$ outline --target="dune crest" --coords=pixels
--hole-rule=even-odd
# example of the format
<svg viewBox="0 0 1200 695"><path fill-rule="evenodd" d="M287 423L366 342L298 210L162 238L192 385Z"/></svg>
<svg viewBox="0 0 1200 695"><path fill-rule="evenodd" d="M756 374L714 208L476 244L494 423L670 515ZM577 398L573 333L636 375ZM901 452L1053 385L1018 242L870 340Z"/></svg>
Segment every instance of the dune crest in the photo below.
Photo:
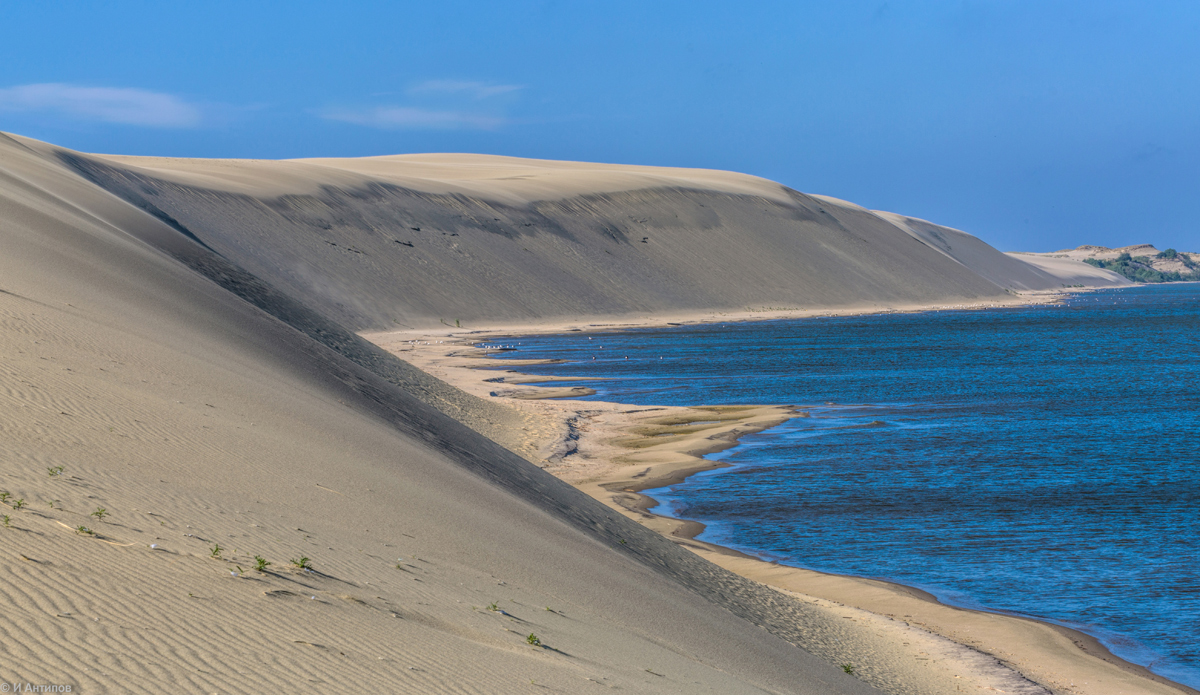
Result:
<svg viewBox="0 0 1200 695"><path fill-rule="evenodd" d="M764 179L726 172L543 161L475 155L426 155L288 161L194 160L85 155L26 140L26 144L82 174L106 190L170 223L251 273L355 331L429 327L443 322L497 325L585 316L623 316L742 310L759 307L888 308L1015 302L1014 292L1059 290L1068 285L1114 283L1113 276L1080 263L1049 271L1009 256L964 233L822 197L805 195ZM935 236L955 239L951 254Z"/></svg>

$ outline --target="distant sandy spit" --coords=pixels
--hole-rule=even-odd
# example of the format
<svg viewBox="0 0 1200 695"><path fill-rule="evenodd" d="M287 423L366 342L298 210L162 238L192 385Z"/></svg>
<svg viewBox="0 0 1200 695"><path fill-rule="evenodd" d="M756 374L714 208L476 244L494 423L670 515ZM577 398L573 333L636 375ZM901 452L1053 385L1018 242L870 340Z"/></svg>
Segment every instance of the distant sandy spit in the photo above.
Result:
<svg viewBox="0 0 1200 695"><path fill-rule="evenodd" d="M1093 693L1103 695L1123 693L1193 693L1197 692L1112 655L1098 640L1077 631L1033 620L948 606L921 590L877 580L827 574L785 566L695 539L704 524L659 516L652 511L658 502L640 492L676 483L695 473L721 466L702 457L735 446L739 438L807 414L795 406L731 406L653 407L594 401L571 401L568 394L536 386L538 381L562 379L521 374L522 360L494 359L495 349L477 347L506 344L511 336L579 331L602 332L643 326L732 319L724 316L676 316L658 321L622 322L579 322L470 331L394 332L365 335L368 339L455 387L531 415L540 425L502 442L546 470L621 513L720 566L864 626L873 637L851 648L871 651L871 659L887 661L887 669L929 687L938 682L966 691L990 689L1012 692ZM811 315L862 313L847 311Z"/></svg>
<svg viewBox="0 0 1200 695"><path fill-rule="evenodd" d="M1021 253L1011 253L1007 255L1029 265L1060 277L1068 287L1090 287L1127 286L1135 284L1112 271L1097 268L1072 258L1062 258L1048 255Z"/></svg>

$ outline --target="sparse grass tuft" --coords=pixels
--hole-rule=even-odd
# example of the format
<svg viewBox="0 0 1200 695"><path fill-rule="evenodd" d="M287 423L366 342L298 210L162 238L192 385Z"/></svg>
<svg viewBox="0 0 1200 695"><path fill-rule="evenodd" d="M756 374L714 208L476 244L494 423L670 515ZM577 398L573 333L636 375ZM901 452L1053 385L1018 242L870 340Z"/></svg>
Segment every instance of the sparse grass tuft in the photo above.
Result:
<svg viewBox="0 0 1200 695"><path fill-rule="evenodd" d="M489 604L488 603L487 610L494 612L499 611L499 609L497 603L494 602Z"/></svg>
<svg viewBox="0 0 1200 695"><path fill-rule="evenodd" d="M11 493L4 491L0 491L0 502L7 503L8 498L11 497Z"/></svg>
<svg viewBox="0 0 1200 695"><path fill-rule="evenodd" d="M81 525L76 528L76 533L83 535L95 535L93 531L87 527Z"/></svg>
<svg viewBox="0 0 1200 695"><path fill-rule="evenodd" d="M854 665L847 663L842 665L842 668L845 673L853 675L855 671Z"/></svg>
<svg viewBox="0 0 1200 695"><path fill-rule="evenodd" d="M61 466L57 466L53 467L49 467L47 470L50 478L57 477L62 475L64 468Z"/></svg>
<svg viewBox="0 0 1200 695"><path fill-rule="evenodd" d="M12 505L13 509L18 510L22 509L26 503L23 498L15 501Z"/></svg>
<svg viewBox="0 0 1200 695"><path fill-rule="evenodd" d="M542 643L540 639L535 634L531 633L526 639L526 641L529 645L537 647L541 647Z"/></svg>
<svg viewBox="0 0 1200 695"><path fill-rule="evenodd" d="M298 559L294 559L290 561L292 565L300 569L305 570L311 570L311 563L309 558L302 556Z"/></svg>
<svg viewBox="0 0 1200 695"><path fill-rule="evenodd" d="M102 521L104 517L107 513L106 509L102 507L99 507L90 515L96 517L98 521Z"/></svg>
<svg viewBox="0 0 1200 695"><path fill-rule="evenodd" d="M260 572L265 572L268 566L272 565L272 563L268 561L260 555L255 555L255 567L254 569Z"/></svg>
<svg viewBox="0 0 1200 695"><path fill-rule="evenodd" d="M218 545L220 544L215 544L210 551L210 556L217 559L221 559L221 553L223 549Z"/></svg>
<svg viewBox="0 0 1200 695"><path fill-rule="evenodd" d="M3 515L0 519L2 519L3 525L6 529L10 527L10 515Z"/></svg>

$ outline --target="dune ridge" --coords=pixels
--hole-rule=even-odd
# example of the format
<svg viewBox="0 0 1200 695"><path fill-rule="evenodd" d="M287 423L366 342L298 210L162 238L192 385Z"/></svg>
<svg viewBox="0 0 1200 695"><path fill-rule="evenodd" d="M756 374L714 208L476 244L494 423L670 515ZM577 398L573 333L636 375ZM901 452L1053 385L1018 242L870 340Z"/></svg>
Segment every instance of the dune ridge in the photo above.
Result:
<svg viewBox="0 0 1200 695"><path fill-rule="evenodd" d="M664 172L636 172L640 189L614 169L610 191L512 204L455 191L406 188L372 173L306 162L304 182L269 177L273 163L197 163L195 173L150 175L140 158L88 156L15 136L0 136L0 318L4 345L1 490L24 503L0 533L4 553L0 653L5 682L67 683L90 692L261 691L300 686L343 692L521 692L616 687L637 692L958 692L962 681L1034 693L1042 690L990 658L915 666L889 643L846 621L836 606L798 600L713 565L585 495L483 435L541 426L538 418L453 388L365 341L357 331L404 322L438 326L443 318L483 320L715 309L777 299L854 304L1017 300L1002 289L868 212L825 210L821 201L755 181L745 192L663 186ZM611 223L629 210L674 215L651 226L670 242L660 257L642 258L634 222ZM383 255L420 239L438 250L418 259ZM728 253L749 231L728 221L744 214L767 231ZM751 273L755 253L774 261L765 273ZM429 228L429 237L395 238L404 229ZM782 259L768 253L776 243L794 246ZM838 667L850 657L857 664L853 678ZM843 284L817 291L841 271ZM286 192L316 180L317 191ZM721 269L736 279L710 282Z"/></svg>
<svg viewBox="0 0 1200 695"><path fill-rule="evenodd" d="M889 308L970 303L1020 302L1013 292L1059 290L1068 285L1125 282L1080 262L1061 272L1046 271L1003 254L964 233L919 223L969 242L969 255L947 252L913 230L919 221L887 216L827 198L809 196L758 178L732 173L568 163L472 155L433 155L302 161L187 160L86 155L29 142L112 193L170 223L249 272L353 330L418 328L459 321L475 326L560 319L747 310L751 308Z"/></svg>

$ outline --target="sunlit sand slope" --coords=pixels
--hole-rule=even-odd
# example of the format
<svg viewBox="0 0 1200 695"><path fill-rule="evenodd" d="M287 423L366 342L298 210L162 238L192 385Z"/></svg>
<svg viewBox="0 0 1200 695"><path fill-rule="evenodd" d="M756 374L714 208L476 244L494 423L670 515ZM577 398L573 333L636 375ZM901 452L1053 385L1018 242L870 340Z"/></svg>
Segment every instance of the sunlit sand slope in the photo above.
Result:
<svg viewBox="0 0 1200 695"><path fill-rule="evenodd" d="M1065 258L1055 258L1042 255L1014 252L1007 255L1057 278L1067 287L1112 287L1134 285L1132 281L1112 271L1098 268L1078 260Z"/></svg>

